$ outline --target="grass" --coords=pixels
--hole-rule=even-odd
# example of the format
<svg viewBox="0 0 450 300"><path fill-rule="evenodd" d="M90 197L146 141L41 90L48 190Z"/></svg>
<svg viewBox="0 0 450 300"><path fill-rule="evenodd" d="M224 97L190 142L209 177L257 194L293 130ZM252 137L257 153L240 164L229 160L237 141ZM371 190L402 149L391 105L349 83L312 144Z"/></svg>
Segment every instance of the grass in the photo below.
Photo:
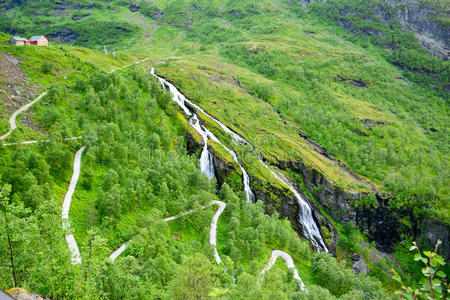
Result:
<svg viewBox="0 0 450 300"><path fill-rule="evenodd" d="M273 162L288 160L302 160L307 165L320 171L333 179L335 183L341 186L347 186L358 190L367 191L367 187L362 186L352 178L342 173L336 164L317 154L298 134L299 128L295 123L289 120L282 120L274 109L266 103L248 94L246 90L235 86L232 82L232 76L236 76L242 81L246 79L245 75L249 76L245 70L220 62L222 72L218 71L213 63L207 65L204 57L200 66L195 58L191 57L190 61L182 60L171 61L168 65L160 65L157 70L178 86L187 97L193 100L211 114L253 144L257 150L261 152L266 159ZM206 117L202 117L206 124L222 141L230 140L217 130L217 125ZM208 84L210 77L221 77L220 83L214 83L209 89ZM183 89L184 85L190 88ZM227 146L232 147L228 142ZM286 126L283 121L287 122Z"/></svg>

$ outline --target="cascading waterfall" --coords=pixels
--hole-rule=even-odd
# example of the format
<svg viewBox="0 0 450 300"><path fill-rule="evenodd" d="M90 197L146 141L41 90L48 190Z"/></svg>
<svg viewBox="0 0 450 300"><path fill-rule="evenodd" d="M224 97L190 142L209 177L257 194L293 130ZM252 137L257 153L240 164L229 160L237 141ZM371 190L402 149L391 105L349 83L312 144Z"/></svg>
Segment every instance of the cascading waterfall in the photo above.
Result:
<svg viewBox="0 0 450 300"><path fill-rule="evenodd" d="M186 103L190 106L203 113L216 122L221 124L220 127L224 129L227 133L237 135L225 126L208 114L201 108L191 101L186 98L175 86L164 79L155 75L153 67L151 70L151 74L157 78L165 90L166 85L173 96L172 99L180 106L187 115L191 117L189 121L190 125L201 135L204 142L204 145L200 159L200 165L201 171L207 175L210 180L214 177L214 168L211 154L208 150L207 141L208 137L222 146L229 152L242 171L243 175L243 185L247 200L247 203L256 201L250 186L250 182L248 174L239 162L238 158L235 152L226 147L216 136L205 127L201 125L197 114L189 109L186 105ZM240 136L238 140L243 140ZM237 140L233 137L236 142Z"/></svg>
<svg viewBox="0 0 450 300"><path fill-rule="evenodd" d="M204 144L200 159L200 166L201 172L202 172L207 175L207 177L211 180L214 176L214 167L213 163L212 156L208 150L208 136L204 129L200 124L200 122L196 114L194 114L190 120L189 122L191 126L195 128L195 130L201 134Z"/></svg>
<svg viewBox="0 0 450 300"><path fill-rule="evenodd" d="M280 181L284 183L294 195L297 200L299 208L299 220L302 225L304 234L307 239L310 240L314 247L319 251L328 252L316 223L313 218L310 206L308 204L298 192L287 180L283 178L269 167L260 156L259 161L270 171L272 175Z"/></svg>
<svg viewBox="0 0 450 300"><path fill-rule="evenodd" d="M154 68L152 68L151 73L152 75L157 77L164 90L166 86L167 86L173 96L172 100L174 100L183 110L190 118L188 123L199 133L203 140L204 144L200 159L200 168L203 173L211 180L214 176L214 167L213 163L212 156L208 150L208 135L204 128L200 123L198 116L188 108L185 104L186 98L171 84L162 78L159 77L154 74Z"/></svg>
<svg viewBox="0 0 450 300"><path fill-rule="evenodd" d="M211 139L215 142L219 144L229 152L242 171L243 181L243 187L247 197L247 204L250 202L255 202L255 197L250 187L250 181L248 173L246 171L239 162L238 158L235 152L231 150L227 147L212 133L207 129L205 128L206 132Z"/></svg>
<svg viewBox="0 0 450 300"><path fill-rule="evenodd" d="M311 209L309 205L300 194L289 182L274 171L263 161L262 157L259 157L259 161L268 169L275 178L287 186L294 195L298 203L299 208L298 221L302 224L304 235L318 251L328 252L318 227L312 215ZM221 127L226 133L230 135L233 140L236 144L248 144L254 152L254 147L247 141L218 120L204 111L201 107L191 101L178 91L175 86L158 76L154 72L154 68L151 69L151 74L157 78L164 88L168 86L170 91L173 95L172 99L180 105L187 115L192 116L191 112L185 104L186 102L191 107L201 112ZM223 146L232 156L239 166L243 174L243 180L244 190L247 195L247 202L251 201L255 201L254 195L250 188L250 180L247 172L241 165L238 160L236 153L228 148L215 137L209 130L202 126L197 122L201 132L196 128L197 132L205 139L204 135L200 132L206 133L206 136ZM205 147L202 151L205 152ZM195 115L197 119L199 118Z"/></svg>

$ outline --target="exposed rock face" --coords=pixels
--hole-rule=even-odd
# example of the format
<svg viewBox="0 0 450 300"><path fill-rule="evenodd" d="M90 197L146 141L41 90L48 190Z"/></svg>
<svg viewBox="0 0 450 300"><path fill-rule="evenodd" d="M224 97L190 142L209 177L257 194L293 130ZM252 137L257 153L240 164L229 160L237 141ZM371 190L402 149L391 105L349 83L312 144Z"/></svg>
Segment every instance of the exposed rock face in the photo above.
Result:
<svg viewBox="0 0 450 300"><path fill-rule="evenodd" d="M358 274L363 273L361 274L367 275L370 273L370 269L369 268L365 262L363 257L360 255L355 254L352 258L352 269L354 273Z"/></svg>
<svg viewBox="0 0 450 300"><path fill-rule="evenodd" d="M303 231L301 223L298 220L299 210L299 206L296 199L287 189L281 190L273 186L264 185L257 177L251 177L252 189L255 194L256 199L264 202L266 213L271 214L276 211L281 218L288 218L293 228L299 235L303 236ZM336 246L338 239L338 235L337 231L334 227L322 213L319 208L310 201L308 201L312 211L313 217L320 229L323 238L329 251L334 255L336 254ZM308 198L303 195L302 196L308 200ZM302 191L298 188L295 188L299 191Z"/></svg>
<svg viewBox="0 0 450 300"><path fill-rule="evenodd" d="M386 23L390 28L395 22L404 30L412 31L424 48L431 54L444 60L448 60L450 53L450 31L448 26L449 10L437 1L432 1L428 3L420 0L382 0L382 2L368 1L367 7L361 7L360 11L366 11L370 14ZM305 8L311 3L316 2L324 2L331 6L335 5L336 0L327 1L325 0L307 0L295 1L291 0L290 3L296 2L300 5ZM359 33L350 21L343 18L336 21L343 27L355 34L359 35ZM353 15L356 11L350 7L345 9L339 9L339 16ZM382 36L381 32L372 28L363 28L362 31L367 35L375 35ZM369 22L375 20L368 18Z"/></svg>
<svg viewBox="0 0 450 300"><path fill-rule="evenodd" d="M221 187L222 185L225 181L224 179L230 175L231 173L236 171L236 169L233 164L226 162L222 160L216 155L212 149L209 149L211 154L213 157L213 163L215 171L215 174L217 179L218 187Z"/></svg>
<svg viewBox="0 0 450 300"><path fill-rule="evenodd" d="M424 4L424 1L412 0L403 0L399 1L389 0L384 0L388 9L378 5L374 11L377 17L389 22L393 20L397 21L403 29L413 31L421 44L433 55L441 58L447 60L450 52L450 35L449 28L437 20L440 18L449 18L449 10L440 12L429 4ZM392 10L392 15L388 10Z"/></svg>
<svg viewBox="0 0 450 300"><path fill-rule="evenodd" d="M49 37L53 40L58 40L63 43L71 43L78 39L79 35L78 33L70 29L65 28L60 30L59 30L50 34Z"/></svg>
<svg viewBox="0 0 450 300"><path fill-rule="evenodd" d="M196 153L197 151L203 147L202 143L198 142L194 137L186 132L185 131L184 136L186 140L186 147L187 153L188 155L192 155Z"/></svg>
<svg viewBox="0 0 450 300"><path fill-rule="evenodd" d="M376 198L378 206L376 209L372 209L364 207L357 207L353 204L362 199L365 195L359 193L349 192L343 190L333 184L325 177L320 173L314 170L309 170L302 162L279 162L279 167L283 169L290 169L301 175L307 188L333 218L344 224L348 222L354 223L364 232L370 234L369 239L375 241L377 249L383 252L391 253L395 244L401 240L401 235L405 233L417 239L422 240L422 243L429 245L434 245L439 238L442 242L440 252L449 260L450 258L450 239L449 235L450 229L448 225L427 219L421 220L414 219L410 208L398 209L393 209L388 206L388 200L377 194ZM412 230L399 221L406 217L410 218L412 223Z"/></svg>
<svg viewBox="0 0 450 300"><path fill-rule="evenodd" d="M445 257L449 262L450 258L450 251L449 247L450 243L450 232L448 226L430 219L424 219L422 222L421 231L423 239L419 244L429 244L426 246L433 247L436 245L438 238L442 243L438 249L438 253Z"/></svg>
<svg viewBox="0 0 450 300"><path fill-rule="evenodd" d="M72 20L77 21L85 18L91 15L89 14L84 14L82 15L74 15L72 16Z"/></svg>
<svg viewBox="0 0 450 300"><path fill-rule="evenodd" d="M365 196L358 193L344 191L334 185L318 171L310 170L301 162L280 162L279 167L283 169L290 169L301 175L307 188L313 195L329 212L333 218L344 224L350 222L359 226L362 231L369 233L379 249L384 252L391 252L395 243L399 241L402 230L407 230L398 221L399 212L388 209L384 200L379 198L379 206L375 211L365 208L356 208L353 204Z"/></svg>

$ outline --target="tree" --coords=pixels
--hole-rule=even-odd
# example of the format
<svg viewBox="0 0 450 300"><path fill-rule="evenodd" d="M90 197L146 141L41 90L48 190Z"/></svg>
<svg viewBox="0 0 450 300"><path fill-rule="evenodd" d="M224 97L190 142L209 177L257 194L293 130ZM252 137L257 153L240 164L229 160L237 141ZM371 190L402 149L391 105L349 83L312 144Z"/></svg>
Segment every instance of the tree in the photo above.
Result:
<svg viewBox="0 0 450 300"><path fill-rule="evenodd" d="M420 289L416 289L405 285L399 275L394 269L390 270L394 273L393 279L401 284L401 291L396 292L404 299L441 299L450 293L449 285L446 279L446 275L441 269L446 264L443 258L439 255L437 253L438 248L442 241L438 240L433 251L425 251L421 252L416 242L415 241L409 251L417 251L414 257L414 261L420 261L423 263L422 274L425 280Z"/></svg>
<svg viewBox="0 0 450 300"><path fill-rule="evenodd" d="M175 275L169 284L169 289L174 299L205 299L213 289L218 286L217 276L218 272L217 266L213 265L204 255L197 253L193 256L183 256L183 263L179 266Z"/></svg>
<svg viewBox="0 0 450 300"><path fill-rule="evenodd" d="M106 241L100 234L97 229L92 229L92 228L88 230L87 237L87 244L85 248L85 252L87 253L87 257L83 260L85 282L86 281L87 283L89 278L92 273L96 274L101 264L102 260L98 258L107 250L106 245Z"/></svg>
<svg viewBox="0 0 450 300"><path fill-rule="evenodd" d="M11 185L7 184L4 184L0 189L0 209L2 210L4 218L5 228L8 244L9 251L9 255L11 270L14 283L14 286L17 287L17 281L15 268L14 263L14 255L13 248L11 240L11 231L9 227L8 220L7 208L9 200L9 195L11 191Z"/></svg>

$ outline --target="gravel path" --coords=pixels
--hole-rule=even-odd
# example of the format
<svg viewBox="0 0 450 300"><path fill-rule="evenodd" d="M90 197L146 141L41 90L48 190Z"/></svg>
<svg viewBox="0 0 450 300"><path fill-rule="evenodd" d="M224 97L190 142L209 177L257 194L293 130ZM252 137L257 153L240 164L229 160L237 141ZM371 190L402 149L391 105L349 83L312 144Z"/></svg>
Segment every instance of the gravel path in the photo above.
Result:
<svg viewBox="0 0 450 300"><path fill-rule="evenodd" d="M134 63L124 66L114 69L108 73L110 73L110 74L119 70L129 67L133 65L135 65L150 59L149 57L147 58L145 58Z"/></svg>
<svg viewBox="0 0 450 300"><path fill-rule="evenodd" d="M41 94L35 99L29 103L23 106L16 111L12 114L9 120L10 126L10 130L5 134L0 137L0 140L2 140L9 136L17 127L16 126L16 122L15 122L18 115L29 108L30 107L35 103L41 99L41 98L47 94L47 92L45 92Z"/></svg>
<svg viewBox="0 0 450 300"><path fill-rule="evenodd" d="M70 229L70 224L68 219L69 217L69 211L72 200L72 197L76 187L78 181L81 168L81 158L82 154L85 149L85 145L76 152L74 160L73 173L62 207L62 215L63 225L62 225L64 229ZM66 235L66 240L68 244L69 249L71 253L72 264L81 264L81 255L74 237L71 233Z"/></svg>
<svg viewBox="0 0 450 300"><path fill-rule="evenodd" d="M117 257L126 250L130 241L127 242L123 244L109 256L110 260L114 262ZM164 219L165 222L169 222L173 220L177 219L181 217L195 212L199 210L197 209L192 209L179 214L174 216L169 217ZM208 204L210 205L203 206L202 209L212 205L214 201L213 201Z"/></svg>
<svg viewBox="0 0 450 300"><path fill-rule="evenodd" d="M24 145L38 143L45 142L49 142L51 141L47 139L44 139L40 140L33 140L21 142L10 143L6 143L2 144L5 146L18 145ZM66 141L82 139L83 137L84 136L80 136L78 137L65 138L62 140Z"/></svg>
<svg viewBox="0 0 450 300"><path fill-rule="evenodd" d="M265 273L271 269L275 263L279 256L285 261L287 267L293 271L293 277L298 283L302 291L307 291L303 282L296 268L292 258L289 254L283 251L279 250L273 250L270 258L268 262L260 273L260 277L257 282L260 283L263 281ZM201 208L205 208L215 204L219 206L214 215L211 221L209 236L209 242L214 248L214 257L217 264L223 263L218 253L217 248L217 226L219 217L221 216L226 207L226 203L220 201L214 200L208 205ZM118 256L124 252L127 248L130 241L128 241L120 246L117 250L112 253L109 257L112 262L114 262ZM178 218L194 212L199 209L192 209L194 210L189 210L175 216L170 217L163 219L167 222L174 220Z"/></svg>
<svg viewBox="0 0 450 300"><path fill-rule="evenodd" d="M220 206L214 215L211 221L211 225L209 235L209 242L214 248L214 257L217 264L220 264L222 261L218 253L217 248L217 226L218 220L220 216L223 212L226 207L226 203L219 201L215 200L211 202Z"/></svg>
<svg viewBox="0 0 450 300"><path fill-rule="evenodd" d="M305 287L303 282L299 275L292 258L289 254L280 250L273 250L270 257L269 261L261 272L260 275L261 276L259 280L258 279L259 284L264 278L264 274L272 268L272 267L275 263L278 257L281 257L285 262L287 267L293 271L293 275L294 279L298 282L302 291L305 291Z"/></svg>

